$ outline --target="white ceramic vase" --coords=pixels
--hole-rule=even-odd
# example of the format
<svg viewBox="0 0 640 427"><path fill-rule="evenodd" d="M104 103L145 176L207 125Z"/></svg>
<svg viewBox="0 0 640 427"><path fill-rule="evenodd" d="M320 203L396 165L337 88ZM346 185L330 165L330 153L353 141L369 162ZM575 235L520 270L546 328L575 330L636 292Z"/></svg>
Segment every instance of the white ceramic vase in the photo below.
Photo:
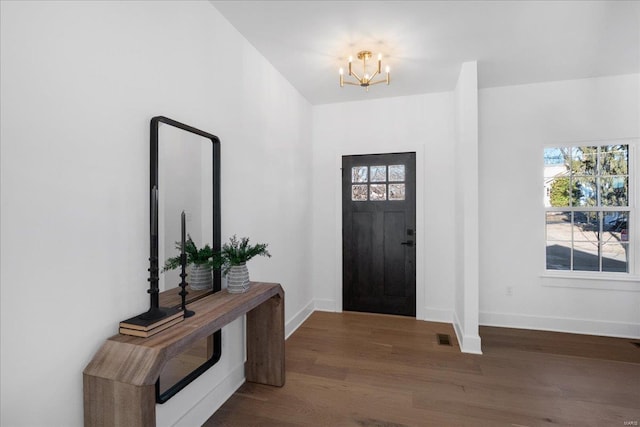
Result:
<svg viewBox="0 0 640 427"><path fill-rule="evenodd" d="M227 288L228 292L233 293L242 293L247 291L249 287L249 273L247 268L246 263L241 263L243 264L231 266L227 275Z"/></svg>
<svg viewBox="0 0 640 427"><path fill-rule="evenodd" d="M212 267L205 265L191 264L189 272L186 280L192 290L203 290L212 289L213 285L213 274Z"/></svg>

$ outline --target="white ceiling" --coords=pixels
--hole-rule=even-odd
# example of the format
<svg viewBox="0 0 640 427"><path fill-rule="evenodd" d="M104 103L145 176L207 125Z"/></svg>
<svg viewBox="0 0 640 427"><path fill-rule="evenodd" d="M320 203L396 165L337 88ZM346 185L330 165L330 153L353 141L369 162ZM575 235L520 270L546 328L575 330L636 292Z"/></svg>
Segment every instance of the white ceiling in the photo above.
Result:
<svg viewBox="0 0 640 427"><path fill-rule="evenodd" d="M211 1L221 13L312 104L319 104L454 90L461 64L466 61L478 60L479 88L640 72L640 1L311 1ZM355 68L357 52L364 49L383 54L383 66L391 66L392 85L378 85L371 87L368 93L356 86L339 87L338 68L346 67L348 55L353 55Z"/></svg>

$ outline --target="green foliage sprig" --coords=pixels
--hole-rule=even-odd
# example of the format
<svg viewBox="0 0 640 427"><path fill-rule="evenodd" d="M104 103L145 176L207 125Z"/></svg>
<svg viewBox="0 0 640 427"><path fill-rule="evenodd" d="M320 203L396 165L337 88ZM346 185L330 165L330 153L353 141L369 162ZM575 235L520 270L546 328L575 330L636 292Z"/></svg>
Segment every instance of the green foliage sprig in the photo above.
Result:
<svg viewBox="0 0 640 427"><path fill-rule="evenodd" d="M254 245L249 245L249 238L245 237L238 240L235 234L228 243L224 244L221 251L213 255L213 264L216 269L221 268L226 273L228 272L231 266L236 266L246 262L256 256L264 256L271 257L271 254L267 250L267 244L261 243Z"/></svg>
<svg viewBox="0 0 640 427"><path fill-rule="evenodd" d="M197 247L189 234L185 244L185 253L187 256L187 265L195 264L198 265L206 265L214 267L214 252L208 244L199 250ZM180 255L167 259L162 272L163 272L177 268L181 266L181 262ZM175 246L178 251L181 251L181 242L175 242Z"/></svg>

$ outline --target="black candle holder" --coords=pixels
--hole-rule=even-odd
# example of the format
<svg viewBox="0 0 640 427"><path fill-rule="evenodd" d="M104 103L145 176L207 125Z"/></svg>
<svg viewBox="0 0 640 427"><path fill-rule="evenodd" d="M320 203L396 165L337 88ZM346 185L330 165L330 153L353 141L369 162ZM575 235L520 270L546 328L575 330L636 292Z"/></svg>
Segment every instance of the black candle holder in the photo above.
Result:
<svg viewBox="0 0 640 427"><path fill-rule="evenodd" d="M181 307L184 313L184 318L192 317L195 313L195 312L186 308L186 296L188 293L185 288L189 284L185 281L186 275L187 277L186 270L186 254L182 252L181 257L181 272L180 276L182 280L179 285L182 289L179 293L182 299L182 303Z"/></svg>
<svg viewBox="0 0 640 427"><path fill-rule="evenodd" d="M148 321L150 322L160 320L168 315L167 311L164 307L159 307L159 289L158 285L159 277L159 266L158 257L153 255L157 252L157 248L154 248L152 243L152 255L149 259L150 263L150 267L148 270L150 273L148 280L151 284L150 288L146 291L150 294L150 307L148 311L139 315L138 318L144 321Z"/></svg>

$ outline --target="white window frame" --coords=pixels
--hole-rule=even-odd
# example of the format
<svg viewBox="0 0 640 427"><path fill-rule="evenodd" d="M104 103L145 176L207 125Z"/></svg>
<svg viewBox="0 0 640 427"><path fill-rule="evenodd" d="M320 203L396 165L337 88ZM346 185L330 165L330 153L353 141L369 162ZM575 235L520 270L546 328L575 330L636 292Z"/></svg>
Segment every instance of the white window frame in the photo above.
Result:
<svg viewBox="0 0 640 427"><path fill-rule="evenodd" d="M543 206L541 215L543 240L542 249L542 276L544 286L569 287L597 289L613 289L629 291L640 291L640 250L638 246L640 238L640 212L637 208L639 186L638 175L640 164L637 153L640 146L640 138L625 138L623 139L614 139L566 142L544 145L541 155L543 159L544 150L551 148L562 148L586 146L629 145L628 179L629 177L628 206L620 207L566 207L548 208ZM546 213L551 211L561 211L565 212L578 211L622 211L629 212L628 235L628 248L629 252L628 267L628 272L577 271L573 270L553 270L547 269ZM543 179L545 174L541 174ZM543 185L543 195L545 190Z"/></svg>

